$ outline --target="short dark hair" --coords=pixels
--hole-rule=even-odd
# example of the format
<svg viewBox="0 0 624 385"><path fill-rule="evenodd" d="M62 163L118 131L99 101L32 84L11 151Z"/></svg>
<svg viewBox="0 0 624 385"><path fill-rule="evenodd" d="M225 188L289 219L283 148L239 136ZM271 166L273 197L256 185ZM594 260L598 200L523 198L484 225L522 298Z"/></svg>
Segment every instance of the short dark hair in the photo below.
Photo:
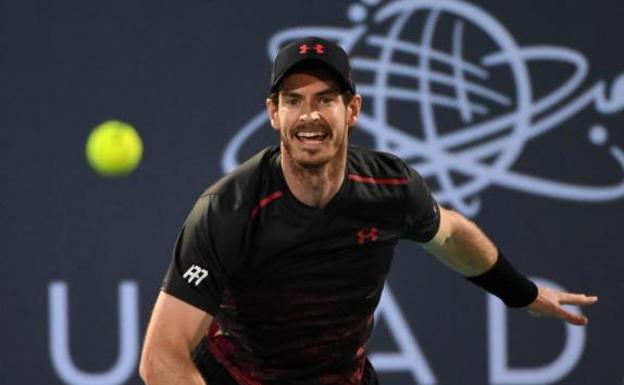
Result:
<svg viewBox="0 0 624 385"><path fill-rule="evenodd" d="M330 75L341 88L340 95L341 93L345 105L349 104L353 98L354 94L343 82L339 76L329 67L322 64L320 65L316 62L309 61L300 63L293 67L288 73L291 73L297 71L302 71L302 72L323 70ZM283 78L276 85L275 89L269 94L269 98L273 103L277 105L279 101L279 91L281 90Z"/></svg>

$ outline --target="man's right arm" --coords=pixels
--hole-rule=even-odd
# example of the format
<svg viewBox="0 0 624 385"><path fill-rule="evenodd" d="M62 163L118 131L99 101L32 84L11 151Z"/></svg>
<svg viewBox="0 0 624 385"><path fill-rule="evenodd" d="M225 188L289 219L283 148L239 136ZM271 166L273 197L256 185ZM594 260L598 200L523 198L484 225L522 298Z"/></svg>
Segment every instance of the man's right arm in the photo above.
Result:
<svg viewBox="0 0 624 385"><path fill-rule="evenodd" d="M146 334L140 365L140 376L147 385L206 385L200 373L191 359L191 352L205 334L212 321L213 316L171 295L161 291L156 301Z"/></svg>

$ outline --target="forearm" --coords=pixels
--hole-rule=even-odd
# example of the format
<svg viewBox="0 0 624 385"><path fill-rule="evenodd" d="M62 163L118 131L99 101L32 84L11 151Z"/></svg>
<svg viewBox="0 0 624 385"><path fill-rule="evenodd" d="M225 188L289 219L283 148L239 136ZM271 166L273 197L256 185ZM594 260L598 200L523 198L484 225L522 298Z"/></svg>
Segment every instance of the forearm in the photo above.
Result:
<svg viewBox="0 0 624 385"><path fill-rule="evenodd" d="M144 352L141 362L140 371L141 376L146 385L207 385L203 379L199 371L192 361L189 353L167 349L166 347L161 347L152 351Z"/></svg>
<svg viewBox="0 0 624 385"><path fill-rule="evenodd" d="M475 223L462 216L462 215L451 210L440 208L441 213L444 217L441 228L435 238L430 242L424 245L425 249L434 255L443 263L464 276L475 276L483 273L493 266L496 261L498 252L497 249L490 239L481 231Z"/></svg>
<svg viewBox="0 0 624 385"><path fill-rule="evenodd" d="M502 256L494 245L482 231L475 224L459 214L450 210L440 209L441 218L440 227L435 237L425 245L426 249L451 268L468 278L471 282L500 298L510 307L523 307L533 302L537 295L537 287L528 278L516 271L512 265Z"/></svg>

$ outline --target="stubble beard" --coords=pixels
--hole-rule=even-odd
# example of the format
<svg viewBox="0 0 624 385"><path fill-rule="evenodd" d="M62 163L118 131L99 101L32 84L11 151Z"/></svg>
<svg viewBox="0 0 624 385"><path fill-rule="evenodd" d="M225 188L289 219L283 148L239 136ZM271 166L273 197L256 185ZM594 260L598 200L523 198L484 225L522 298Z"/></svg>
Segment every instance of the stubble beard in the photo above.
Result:
<svg viewBox="0 0 624 385"><path fill-rule="evenodd" d="M345 152L346 154L347 138L346 134L341 140L336 141L333 131L329 139L330 152L326 154L319 156L315 154L309 156L309 150L295 148L294 141L299 140L294 137L285 137L286 134L281 134L281 140L283 156L287 159L292 166L302 172L315 173L319 172L327 166L331 166L333 163L340 164Z"/></svg>

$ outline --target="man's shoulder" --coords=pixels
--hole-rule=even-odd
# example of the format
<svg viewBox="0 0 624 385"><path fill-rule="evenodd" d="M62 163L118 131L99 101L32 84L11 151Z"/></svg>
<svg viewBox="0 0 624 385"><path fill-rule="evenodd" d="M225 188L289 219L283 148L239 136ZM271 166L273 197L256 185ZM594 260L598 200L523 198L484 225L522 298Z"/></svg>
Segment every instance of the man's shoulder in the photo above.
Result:
<svg viewBox="0 0 624 385"><path fill-rule="evenodd" d="M214 200L218 200L222 209L235 210L251 205L262 191L271 181L269 176L271 164L271 160L279 153L279 147L269 147L260 151L228 173L206 189L203 193L200 198L209 197Z"/></svg>
<svg viewBox="0 0 624 385"><path fill-rule="evenodd" d="M410 174L406 163L399 157L391 153L363 148L355 146L349 146L348 157L348 172L364 176L379 177L406 177Z"/></svg>

